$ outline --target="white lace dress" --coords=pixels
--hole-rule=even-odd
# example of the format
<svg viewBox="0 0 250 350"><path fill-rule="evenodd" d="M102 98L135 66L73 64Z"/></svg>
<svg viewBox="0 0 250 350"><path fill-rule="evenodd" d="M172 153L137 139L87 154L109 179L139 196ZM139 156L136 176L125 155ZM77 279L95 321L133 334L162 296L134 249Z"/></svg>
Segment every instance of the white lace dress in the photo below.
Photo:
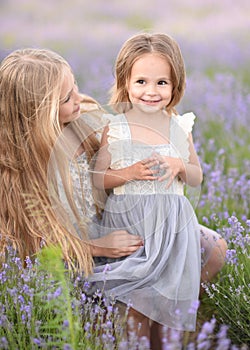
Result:
<svg viewBox="0 0 250 350"><path fill-rule="evenodd" d="M186 330L194 330L196 322L196 311L194 307L198 299L199 293L201 260L200 253L200 230L195 213L189 201L184 195L183 183L176 178L168 190L165 182L151 181L131 181L122 186L116 187L107 200L101 225L96 229L103 235L115 229L125 229L130 233L143 236L145 245L127 258L109 260L109 269L105 269L105 265L96 266L94 273L90 278L97 288L104 289L105 294L127 304L132 304L133 308L155 321L172 328ZM108 115L109 122L108 147L111 156L111 168L116 169L125 167L150 156L153 151L170 157L180 157L187 162L189 158L188 141L188 134L192 129L195 117L193 113L171 117L170 128L170 144L158 145L145 145L134 143L132 139L125 115Z"/></svg>

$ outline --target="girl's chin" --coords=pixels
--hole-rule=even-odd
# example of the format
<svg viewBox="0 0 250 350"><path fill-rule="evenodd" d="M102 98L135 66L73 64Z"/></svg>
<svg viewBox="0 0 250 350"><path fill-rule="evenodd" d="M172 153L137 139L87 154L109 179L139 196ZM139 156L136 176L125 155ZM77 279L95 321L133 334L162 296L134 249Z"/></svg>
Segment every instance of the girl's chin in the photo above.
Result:
<svg viewBox="0 0 250 350"><path fill-rule="evenodd" d="M139 103L141 104L132 105L136 108L146 113L152 113L157 112L161 109L159 105L155 105L144 103Z"/></svg>
<svg viewBox="0 0 250 350"><path fill-rule="evenodd" d="M79 110L73 113L73 120L75 120L79 118L81 114L80 112L80 108Z"/></svg>

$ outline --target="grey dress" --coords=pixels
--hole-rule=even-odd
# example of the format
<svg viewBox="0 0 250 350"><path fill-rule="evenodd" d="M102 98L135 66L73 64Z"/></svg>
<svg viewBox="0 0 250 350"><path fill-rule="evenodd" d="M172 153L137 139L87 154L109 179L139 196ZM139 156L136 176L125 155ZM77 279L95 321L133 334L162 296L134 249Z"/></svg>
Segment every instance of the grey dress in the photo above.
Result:
<svg viewBox="0 0 250 350"><path fill-rule="evenodd" d="M171 328L183 330L195 330L196 320L196 307L199 294L201 261L200 246L200 229L192 205L184 194L183 184L177 177L167 190L165 181L131 181L122 186L116 187L107 200L101 224L96 227L96 233L103 235L113 230L124 229L133 234L139 235L144 238L144 245L131 255L123 259L109 259L108 269L104 263L95 267L94 274L88 279L93 282L96 288L104 289L106 295L126 304L132 305L133 308L155 321ZM145 145L136 143L132 140L128 123L124 114L106 116L109 120L108 149L111 155L111 168L116 169L125 167L150 156L153 152L172 157L180 157L187 162L189 158L188 141L188 134L192 129L195 117L192 112L181 116L172 116L170 123L170 140L169 144L151 145Z"/></svg>

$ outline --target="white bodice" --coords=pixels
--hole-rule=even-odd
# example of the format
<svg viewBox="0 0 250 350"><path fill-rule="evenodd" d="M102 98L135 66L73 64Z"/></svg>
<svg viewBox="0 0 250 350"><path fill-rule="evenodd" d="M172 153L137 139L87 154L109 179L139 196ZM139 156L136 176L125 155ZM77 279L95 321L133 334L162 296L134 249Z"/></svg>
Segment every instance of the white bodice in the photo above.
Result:
<svg viewBox="0 0 250 350"><path fill-rule="evenodd" d="M165 144L152 145L135 143L132 139L129 125L124 114L113 115L109 114L104 116L109 120L108 143L109 143L108 147L111 157L111 163L110 168L114 169L118 169L126 167L151 156L154 151L161 155L166 156L180 158L187 163L189 160L189 148L188 135L191 131L194 123L195 115L192 113L187 113L183 115L173 115L170 120L169 143ZM167 181L160 182L156 180L138 181L131 181L121 186L114 188L114 194L151 194L162 193L184 195L183 183L177 176L169 188L166 189Z"/></svg>

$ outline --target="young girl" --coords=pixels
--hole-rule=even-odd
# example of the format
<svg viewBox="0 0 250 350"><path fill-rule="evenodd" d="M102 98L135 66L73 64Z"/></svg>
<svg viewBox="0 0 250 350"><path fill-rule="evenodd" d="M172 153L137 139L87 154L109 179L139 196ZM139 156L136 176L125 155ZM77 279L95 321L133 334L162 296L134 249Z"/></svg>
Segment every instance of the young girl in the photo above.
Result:
<svg viewBox="0 0 250 350"><path fill-rule="evenodd" d="M109 122L103 133L100 150L97 157L94 178L94 184L99 188L114 189L107 201L102 221L103 233L111 229L125 229L144 238L144 246L128 258L110 263L110 269L105 276L105 282L103 286L103 266L96 267L91 279L109 295L126 304L132 303L132 314L137 322L143 323L140 334L149 336L149 319L171 328L194 331L196 322L196 312L192 309L199 297L200 269L200 229L193 208L184 194L183 183L195 187L200 185L202 180L202 171L194 147L191 133L195 117L193 113L178 115L175 108L183 96L185 85L185 71L183 59L178 45L172 38L164 34L139 34L125 42L117 57L115 82L111 102L119 113L115 115L106 115Z"/></svg>
<svg viewBox="0 0 250 350"><path fill-rule="evenodd" d="M61 144L57 142L66 126L70 123L76 122L80 115L81 101L83 109L94 109L98 106L93 99L79 94L70 66L61 56L49 50L37 49L26 49L15 51L7 56L2 62L0 68L0 120L1 124L0 133L0 235L0 250L4 251L5 247L12 243L18 250L21 257L31 256L40 250L44 244L60 244L65 259L71 267L77 267L87 275L92 269L93 261L91 256L121 257L135 251L141 245L141 240L130 235L126 232L113 232L100 239L89 241L85 223L86 219L81 217L75 204L72 187L72 180L69 171L69 164L66 152L69 143L67 139ZM89 159L99 146L99 142L87 128L88 137L82 143L80 149L88 154ZM59 196L57 184L59 172L75 219L73 223ZM51 156L56 144L58 152L51 167ZM75 222L79 223L77 231L75 227Z"/></svg>

